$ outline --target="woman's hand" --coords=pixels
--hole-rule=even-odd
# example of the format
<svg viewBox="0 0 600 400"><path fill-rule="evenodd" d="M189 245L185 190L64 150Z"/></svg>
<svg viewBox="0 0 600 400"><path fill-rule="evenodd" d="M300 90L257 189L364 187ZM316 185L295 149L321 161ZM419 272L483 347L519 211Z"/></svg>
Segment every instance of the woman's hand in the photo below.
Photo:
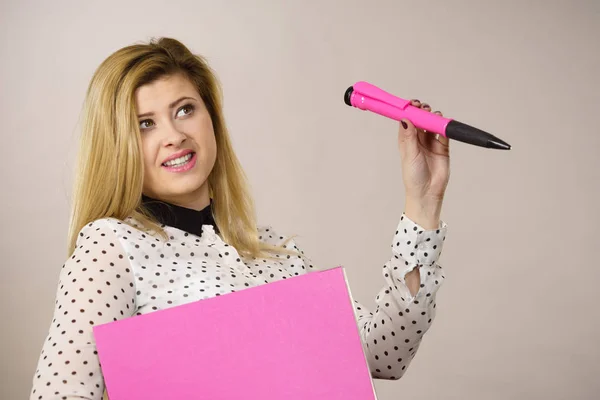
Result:
<svg viewBox="0 0 600 400"><path fill-rule="evenodd" d="M402 172L406 196L406 213L409 218L428 229L435 229L439 222L442 204L450 173L449 146L449 140L441 135L436 139L436 135L416 128L409 120L403 119L400 123L398 141L402 164ZM431 107L427 104L416 100L411 100L411 104L424 110L431 111ZM438 110L434 114L443 115Z"/></svg>

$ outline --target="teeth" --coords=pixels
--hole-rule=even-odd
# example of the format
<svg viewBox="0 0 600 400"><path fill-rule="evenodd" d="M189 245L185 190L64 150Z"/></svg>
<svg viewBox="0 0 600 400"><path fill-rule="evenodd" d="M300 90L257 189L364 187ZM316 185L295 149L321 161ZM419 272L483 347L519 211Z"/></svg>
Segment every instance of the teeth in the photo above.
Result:
<svg viewBox="0 0 600 400"><path fill-rule="evenodd" d="M164 166L180 166L184 164L191 159L193 154L191 153L190 153L185 156L163 163Z"/></svg>

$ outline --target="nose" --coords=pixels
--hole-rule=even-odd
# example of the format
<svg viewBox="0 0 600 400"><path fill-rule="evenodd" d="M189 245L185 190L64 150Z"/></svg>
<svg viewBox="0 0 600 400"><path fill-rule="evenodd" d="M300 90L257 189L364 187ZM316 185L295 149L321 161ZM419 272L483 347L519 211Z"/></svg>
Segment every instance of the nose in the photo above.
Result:
<svg viewBox="0 0 600 400"><path fill-rule="evenodd" d="M172 146L179 147L188 137L182 132L172 123L166 125L165 131L164 144L166 146Z"/></svg>

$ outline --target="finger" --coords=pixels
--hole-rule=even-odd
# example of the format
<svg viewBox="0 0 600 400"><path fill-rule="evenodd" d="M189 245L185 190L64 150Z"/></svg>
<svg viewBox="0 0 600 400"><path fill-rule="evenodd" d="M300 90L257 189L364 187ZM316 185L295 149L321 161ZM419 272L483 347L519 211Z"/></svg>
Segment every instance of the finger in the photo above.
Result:
<svg viewBox="0 0 600 400"><path fill-rule="evenodd" d="M442 145L441 149L437 144L435 149L438 150L443 150L444 146L446 149L449 145L449 139L446 137L442 135L437 135L437 141ZM440 111L434 111L433 113L437 115L443 116L442 112Z"/></svg>
<svg viewBox="0 0 600 400"><path fill-rule="evenodd" d="M430 105L426 103L422 103L421 106L421 108L427 111L431 111L431 109Z"/></svg>
<svg viewBox="0 0 600 400"><path fill-rule="evenodd" d="M402 160L409 160L415 157L418 153L418 145L417 130L415 126L410 121L406 119L402 119L399 124L398 142Z"/></svg>
<svg viewBox="0 0 600 400"><path fill-rule="evenodd" d="M420 107L421 106L421 102L417 99L411 99L411 105L416 107Z"/></svg>
<svg viewBox="0 0 600 400"><path fill-rule="evenodd" d="M441 145L445 147L449 147L449 139L446 137L442 135L439 135L437 140Z"/></svg>
<svg viewBox="0 0 600 400"><path fill-rule="evenodd" d="M436 134L429 132L425 130L419 130L418 135L418 139L422 146L431 151L435 150L436 143L438 143L436 139Z"/></svg>

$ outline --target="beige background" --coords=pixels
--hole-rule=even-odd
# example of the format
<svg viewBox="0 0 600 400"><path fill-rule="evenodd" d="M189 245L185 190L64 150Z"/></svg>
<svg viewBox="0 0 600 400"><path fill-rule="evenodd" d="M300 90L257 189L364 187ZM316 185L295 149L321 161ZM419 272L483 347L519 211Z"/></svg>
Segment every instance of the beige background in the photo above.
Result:
<svg viewBox="0 0 600 400"><path fill-rule="evenodd" d="M300 242L319 267L346 265L354 296L371 306L383 280L380 275L404 201L396 122L343 105L343 90L356 81L367 80L399 96L423 99L450 116L490 131L514 146L511 152L493 151L452 141L452 173L442 216L450 228L441 262L448 278L438 295L438 315L409 371L400 381L376 381L380 399L590 399L599 397L600 349L598 238L600 191L599 132L600 2L596 1L199 1L2 1L0 6L0 103L2 179L1 211L2 253L0 398L7 399L27 398L37 358L51 318L59 270L65 259L69 196L80 108L87 85L96 66L117 48L155 36L174 36L208 58L224 84L226 112L234 143L252 184L260 220L283 232L300 234Z"/></svg>

